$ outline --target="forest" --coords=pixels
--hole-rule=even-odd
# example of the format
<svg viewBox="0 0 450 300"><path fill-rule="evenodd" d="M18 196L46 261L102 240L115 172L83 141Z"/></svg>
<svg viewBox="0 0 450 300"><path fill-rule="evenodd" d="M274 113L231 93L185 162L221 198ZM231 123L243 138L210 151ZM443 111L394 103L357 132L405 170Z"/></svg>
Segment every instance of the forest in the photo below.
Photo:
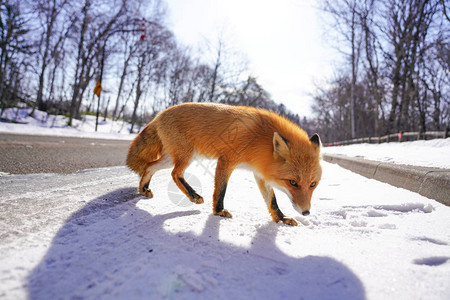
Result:
<svg viewBox="0 0 450 300"><path fill-rule="evenodd" d="M450 21L445 1L441 0L324 0L319 4L330 25L329 37L339 52L343 62L335 67L335 76L318 87L314 97L313 111L315 115L311 125L317 129L326 141L335 141L366 137L378 137L385 134L404 132L448 131L450 119L449 103L450 99Z"/></svg>
<svg viewBox="0 0 450 300"><path fill-rule="evenodd" d="M121 0L89 0L79 1L57 0L9 0L1 2L0 35L1 39L0 84L1 109L23 105L47 112L68 115L70 126L74 118L80 118L83 113L88 113L100 108L101 113L114 119L125 118L132 123L131 131L135 130L134 125L148 122L158 112L167 107L185 102L213 102L254 106L266 108L287 116L298 124L299 117L288 111L284 105L275 103L254 76L245 76L245 61L239 61L239 56L234 54L220 36L210 46L214 55L194 55L190 49L177 43L173 33L165 26L166 10L163 1ZM93 92L99 80L102 87L99 98Z"/></svg>
<svg viewBox="0 0 450 300"><path fill-rule="evenodd" d="M184 102L212 102L260 107L274 111L301 125L309 133L318 132L326 142L406 131L448 131L450 116L449 106L450 54L449 41L450 23L445 0L317 0L317 6L329 28L326 37L339 54L340 60L336 62L334 76L316 84L312 107L313 115L301 118L282 104L283 99L272 99L270 94L247 69L245 60L228 46L226 40L219 35L215 41L209 41L204 53L198 53L178 42L166 23L167 16L166 5L162 0L145 1L141 0L0 0L0 118L5 109L11 107L27 107L55 114L67 114L69 126L84 115L98 111L104 116L129 120L132 124L130 132L135 132L164 108Z"/></svg>

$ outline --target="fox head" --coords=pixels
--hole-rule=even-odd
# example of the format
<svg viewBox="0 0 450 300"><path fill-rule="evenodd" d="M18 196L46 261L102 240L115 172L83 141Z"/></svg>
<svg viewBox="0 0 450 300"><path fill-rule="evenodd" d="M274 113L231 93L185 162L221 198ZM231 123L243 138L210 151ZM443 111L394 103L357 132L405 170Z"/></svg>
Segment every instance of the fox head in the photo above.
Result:
<svg viewBox="0 0 450 300"><path fill-rule="evenodd" d="M316 134L312 135L308 141L307 136L304 140L296 141L289 141L276 132L273 134L273 155L274 163L272 167L272 179L276 186L286 193L290 199L294 208L300 213L304 215L309 215L312 193L318 185L321 178L322 170L320 164L320 137Z"/></svg>

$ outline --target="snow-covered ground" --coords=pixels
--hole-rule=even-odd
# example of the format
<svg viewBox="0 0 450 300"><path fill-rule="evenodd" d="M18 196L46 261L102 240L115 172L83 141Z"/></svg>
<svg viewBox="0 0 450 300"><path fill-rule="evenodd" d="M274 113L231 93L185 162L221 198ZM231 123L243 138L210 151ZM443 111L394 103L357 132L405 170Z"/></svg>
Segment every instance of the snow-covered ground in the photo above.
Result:
<svg viewBox="0 0 450 300"><path fill-rule="evenodd" d="M194 162L187 171L189 180L205 198L205 204L193 205L174 190L169 170L158 172L150 183L155 196L152 200L136 194L138 178L124 167L90 170L68 175L44 174L0 177L1 200L0 229L0 298L15 299L208 299L450 299L450 208L414 193L356 175L335 165L323 163L324 177L313 196L312 215L304 217L295 212L284 195L277 193L281 210L298 221L300 225L296 227L273 223L251 173L244 170L236 170L230 179L224 205L233 215L233 219L224 219L211 214L214 161Z"/></svg>
<svg viewBox="0 0 450 300"><path fill-rule="evenodd" d="M378 161L418 166L443 168L450 169L450 138L444 139L425 140L406 142L394 142L379 144L358 144L342 146L324 147L322 153L335 154L340 154L353 157L358 157Z"/></svg>
<svg viewBox="0 0 450 300"><path fill-rule="evenodd" d="M230 178L224 205L233 215L233 219L225 219L211 215L211 203L213 188L214 161L196 161L188 168L186 177L205 199L205 204L194 205L181 195L171 179L170 170L157 172L150 185L155 197L149 200L135 193L139 178L125 167L88 170L68 175L46 174L0 176L0 299L76 299L277 299L285 298L306 299L450 299L450 208L418 194L359 176L335 165L323 162L323 178L313 196L311 215L305 218L294 211L285 195L277 191L279 206L287 216L294 217L300 225L296 227L273 223L251 173L237 169ZM29 125L0 123L0 131L35 134L56 131L47 125L24 118ZM57 134L96 137L107 137L111 129L102 134L83 131L90 127L65 128L63 119ZM402 144L403 152L417 151ZM419 160L422 155L418 151L414 160Z"/></svg>

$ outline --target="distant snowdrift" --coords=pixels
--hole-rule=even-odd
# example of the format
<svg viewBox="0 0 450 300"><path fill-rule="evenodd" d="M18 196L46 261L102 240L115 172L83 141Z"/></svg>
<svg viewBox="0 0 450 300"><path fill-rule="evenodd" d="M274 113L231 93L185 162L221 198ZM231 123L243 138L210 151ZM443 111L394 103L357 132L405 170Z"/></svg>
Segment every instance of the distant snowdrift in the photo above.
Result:
<svg viewBox="0 0 450 300"><path fill-rule="evenodd" d="M67 126L68 119L64 116L49 115L45 112L35 110L33 117L28 116L31 112L31 108L25 109L18 109L14 108L5 110L1 118L13 121L17 123L0 122L0 133L15 133L20 134L43 135L71 136L110 139L119 139L132 140L137 134L129 134L130 124L126 123L122 120L114 122L110 119L103 120L100 116L97 133L95 129L96 116L84 115L82 120L73 119L73 127Z"/></svg>

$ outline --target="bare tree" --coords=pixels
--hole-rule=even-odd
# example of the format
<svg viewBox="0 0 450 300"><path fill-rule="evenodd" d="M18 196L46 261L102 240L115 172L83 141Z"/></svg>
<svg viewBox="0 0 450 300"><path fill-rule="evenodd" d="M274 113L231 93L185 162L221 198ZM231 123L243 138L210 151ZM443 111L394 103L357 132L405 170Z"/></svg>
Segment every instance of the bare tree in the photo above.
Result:
<svg viewBox="0 0 450 300"><path fill-rule="evenodd" d="M11 100L18 96L18 85L22 82L19 79L27 58L32 52L31 46L26 40L26 36L28 32L27 21L24 17L20 5L20 1L1 1L0 4L0 96L1 110L0 117Z"/></svg>
<svg viewBox="0 0 450 300"><path fill-rule="evenodd" d="M210 89L209 82L213 72L210 66L206 64L201 62L197 59L192 68L191 69L191 73L192 73L190 81L192 85L192 97L193 101L200 102L205 102L209 101L209 93Z"/></svg>
<svg viewBox="0 0 450 300"><path fill-rule="evenodd" d="M362 8L360 16L364 39L365 61L366 69L367 85L370 92L369 98L374 98L374 107L373 111L374 129L375 136L379 136L381 133L380 118L383 122L383 128L385 127L384 120L384 111L383 104L385 92L383 86L383 76L380 67L380 58L381 48L379 39L376 32L376 23L375 0L366 0Z"/></svg>
<svg viewBox="0 0 450 300"><path fill-rule="evenodd" d="M210 66L211 72L209 82L209 86L208 101L215 102L225 102L229 89L235 89L240 83L240 77L247 69L247 61L237 52L226 43L226 33L224 29L219 32L217 39L212 43L208 43L208 49L205 50L210 59L205 62Z"/></svg>
<svg viewBox="0 0 450 300"><path fill-rule="evenodd" d="M36 106L40 110L46 110L46 102L43 98L43 93L45 86L45 77L46 69L54 58L52 54L61 42L56 33L58 29L58 26L63 26L64 23L57 19L62 15L64 7L68 4L68 0L53 0L49 1L45 0L38 0L33 3L38 17L41 21L41 31L37 55L40 61L40 69L38 73L38 89L35 104L33 108L33 113Z"/></svg>
<svg viewBox="0 0 450 300"><path fill-rule="evenodd" d="M215 61L213 65L211 77L210 90L209 97L209 101L214 102L216 98L217 87L221 80L219 72L221 71L222 59L223 59L224 43L222 38L219 38L216 50L216 57Z"/></svg>
<svg viewBox="0 0 450 300"><path fill-rule="evenodd" d="M129 36L136 34L127 32L121 36L121 41L123 41L123 63L122 68L119 85L116 98L115 104L112 115L112 119L116 120L118 116L118 110L120 105L120 101L122 93L127 76L129 72L129 68L130 64L136 53L138 48L138 44Z"/></svg>
<svg viewBox="0 0 450 300"><path fill-rule="evenodd" d="M171 49L175 46L172 33L161 26L157 22L152 22L147 39L142 40L136 62L135 97L133 111L131 119L131 127L130 132L133 132L134 126L137 120L137 114L141 99L142 96L153 80L159 82L161 77L163 77L164 69L167 64L168 58L165 54Z"/></svg>
<svg viewBox="0 0 450 300"><path fill-rule="evenodd" d="M274 109L274 107L268 107L267 103L271 101L269 93L265 90L255 77L251 76L248 76L247 80L242 82L234 91L233 89L233 94L228 97L225 103L237 105L242 105Z"/></svg>
<svg viewBox="0 0 450 300"><path fill-rule="evenodd" d="M74 118L78 118L84 106L91 112L96 105L99 114L102 99L102 110L106 119L111 98L114 120L121 116L132 119L131 132L135 129L135 123L140 128L144 119L151 118L158 111L168 106L190 101L205 102L210 101L257 106L277 111L298 122L299 118L282 105L273 101L268 93L255 77L243 76L248 64L238 53L226 45L224 35L220 35L215 44L199 55L177 44L172 32L164 24L165 8L162 0L84 0L80 1L56 0L12 0L0 1L0 97L2 109L15 104L12 100L20 99L31 104L33 108L55 113L69 113L68 125L72 125ZM100 99L95 97L92 88L97 81L101 82L103 89ZM28 14L24 19L23 6ZM111 70L117 71L117 76Z"/></svg>
<svg viewBox="0 0 450 300"><path fill-rule="evenodd" d="M423 55L426 50L426 42L429 28L437 9L437 1L420 0L414 1L396 1L390 0L386 13L388 17L385 30L387 35L387 39L393 47L393 51L386 51L385 54L389 61L393 63L394 67L392 73L392 83L391 110L389 115L387 131L398 130L406 130L411 129L410 114L411 109L418 94L418 85L417 76L418 58ZM424 111L419 112L420 122L420 130L425 131L425 119ZM421 110L420 103L416 102L420 111Z"/></svg>
<svg viewBox="0 0 450 300"><path fill-rule="evenodd" d="M324 0L322 6L323 10L333 16L334 20L332 26L337 29L338 34L344 38L343 46L349 48L349 52L343 52L349 59L351 67L351 83L350 100L351 122L351 135L354 139L357 135L356 130L356 118L355 109L356 95L355 90L358 79L359 61L360 61L362 40L362 32L360 24L360 13L361 15L360 1L356 0L344 0L334 1ZM340 44L336 46L341 49L343 48ZM344 46L347 42L349 46Z"/></svg>
<svg viewBox="0 0 450 300"><path fill-rule="evenodd" d="M319 89L315 97L315 113L319 119L317 123L328 130L331 123L335 127L340 121L346 124L347 118L335 118L341 111L335 89L350 90L347 104L350 111L351 137L355 136L354 128L356 128L356 136L415 130L424 131L428 128L441 128L446 125L444 120L448 105L445 97L448 93L448 58L449 24L444 12L445 4L438 0L367 0L361 1L343 0L337 2L325 1L325 10L334 17L335 32L346 41L348 51L342 51L348 61L336 71L341 74L338 78L350 78L349 82L345 80L331 80L331 87L327 89ZM317 108L337 110L324 116ZM341 41L336 41L336 47L346 47ZM321 120L326 117L332 120Z"/></svg>
<svg viewBox="0 0 450 300"><path fill-rule="evenodd" d="M74 117L78 116L84 92L95 75L94 68L99 61L104 58L104 49L108 40L112 35L121 31L120 28L127 25L128 19L126 19L127 4L127 0L117 1L118 5L110 5L112 12L98 12L93 4L92 0L85 0L79 12L77 27L79 28L76 36L75 42L77 46L76 63L72 97L71 98L71 107L68 125L72 125L72 121Z"/></svg>

